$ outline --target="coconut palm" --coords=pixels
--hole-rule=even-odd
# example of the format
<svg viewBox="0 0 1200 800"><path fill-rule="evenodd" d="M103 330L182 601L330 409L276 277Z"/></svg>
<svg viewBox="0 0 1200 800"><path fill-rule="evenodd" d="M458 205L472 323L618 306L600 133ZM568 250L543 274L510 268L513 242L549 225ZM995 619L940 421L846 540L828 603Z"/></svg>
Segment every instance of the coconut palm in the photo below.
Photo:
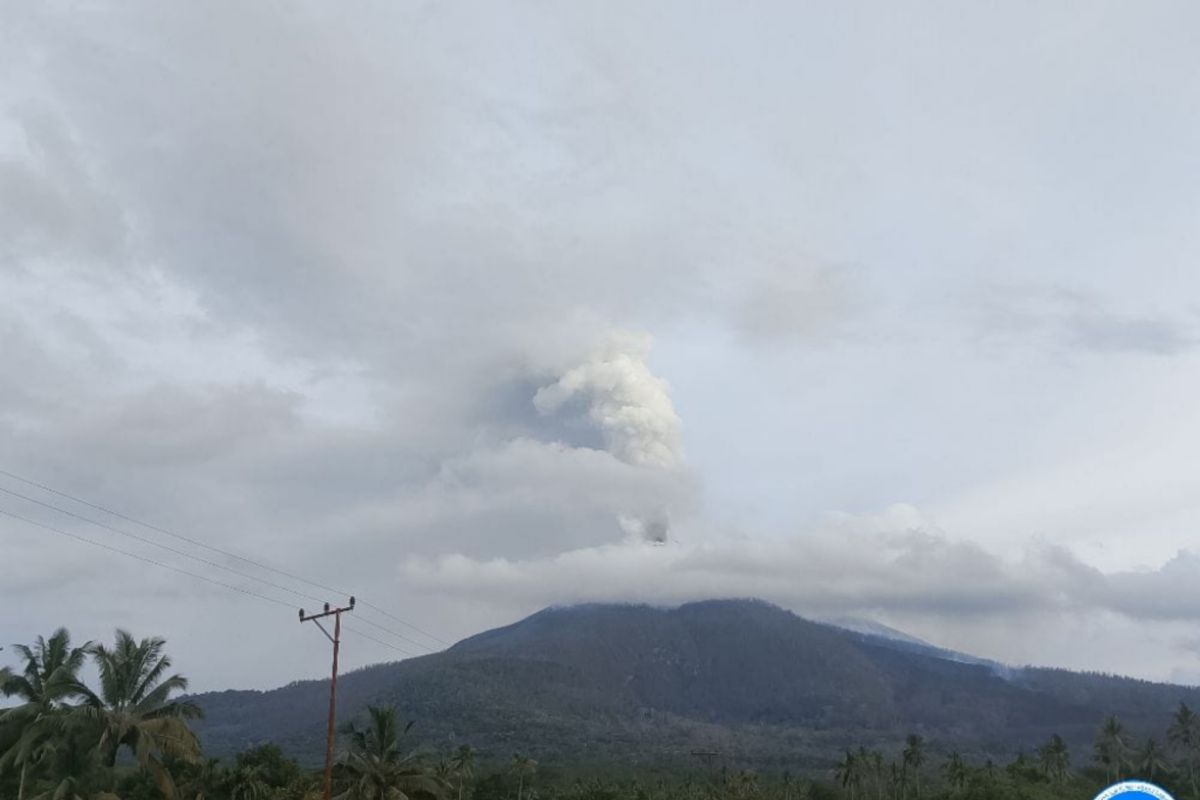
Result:
<svg viewBox="0 0 1200 800"><path fill-rule="evenodd" d="M1046 744L1039 748L1038 753L1040 766L1044 775L1054 783L1060 783L1065 779L1068 772L1070 763L1068 747L1065 742L1058 734L1054 734Z"/></svg>
<svg viewBox="0 0 1200 800"><path fill-rule="evenodd" d="M51 718L63 709L67 701L80 695L78 673L86 659L90 643L72 648L66 628L59 628L47 639L39 636L32 647L18 644L13 647L26 664L18 674L7 669L0 684L0 693L7 697L18 697L23 703L0 713L0 738L5 744L4 754L0 758L0 770L10 767L19 767L18 800L25 800L29 780L55 725Z"/></svg>
<svg viewBox="0 0 1200 800"><path fill-rule="evenodd" d="M904 771L902 767L899 763L893 761L889 763L888 788L888 794L889 800L902 800L906 790L906 780Z"/></svg>
<svg viewBox="0 0 1200 800"><path fill-rule="evenodd" d="M884 757L882 752L876 750L868 751L860 747L860 754L864 759L865 763L869 765L873 781L875 786L876 800L883 800L885 778Z"/></svg>
<svg viewBox="0 0 1200 800"><path fill-rule="evenodd" d="M77 715L61 715L55 719L55 729L42 746L39 761L49 779L45 791L32 796L31 800L99 800L116 797L105 791L112 783L112 771L101 764L96 747L96 733L94 725Z"/></svg>
<svg viewBox="0 0 1200 800"><path fill-rule="evenodd" d="M1022 751L1018 751L1013 761L1006 765L1005 771L1013 781L1019 781L1031 771L1031 759Z"/></svg>
<svg viewBox="0 0 1200 800"><path fill-rule="evenodd" d="M1128 759L1129 747L1123 725L1115 714L1106 718L1097 736L1094 746L1094 758L1105 767L1107 777L1110 782L1114 781L1120 776Z"/></svg>
<svg viewBox="0 0 1200 800"><path fill-rule="evenodd" d="M473 777L475 766L475 750L468 745L462 745L455 752L451 761L457 781L457 800L462 800L465 783Z"/></svg>
<svg viewBox="0 0 1200 800"><path fill-rule="evenodd" d="M1184 768L1192 795L1197 796L1196 769L1195 771L1197 748L1200 744L1200 718L1186 704L1181 702L1168 729L1168 741L1180 753L1180 760Z"/></svg>
<svg viewBox="0 0 1200 800"><path fill-rule="evenodd" d="M958 752L954 751L949 756L947 761L943 767L943 771L948 784L956 791L962 791L966 787L968 775L967 766Z"/></svg>
<svg viewBox="0 0 1200 800"><path fill-rule="evenodd" d="M186 721L203 715L199 707L189 702L171 701L171 695L187 688L187 680L178 674L168 675L172 660L164 654L165 640L155 637L136 640L126 631L117 629L113 646L93 645L90 650L99 672L99 693L80 685L83 702L80 711L99 725L100 733L98 746L102 763L110 767L115 765L120 750L127 747L140 766L152 773L161 791L168 796L174 795L173 781L163 764L163 758L174 758L186 761L196 760L200 753L198 741Z"/></svg>
<svg viewBox="0 0 1200 800"><path fill-rule="evenodd" d="M341 767L349 785L338 800L406 800L410 798L434 798L443 796L448 788L447 784L425 768L415 753L404 753L401 749L401 738L412 726L411 721L401 729L394 708L368 706L367 726L359 727L352 723L348 728L349 749Z"/></svg>
<svg viewBox="0 0 1200 800"><path fill-rule="evenodd" d="M248 767L231 769L228 781L230 800L263 800L271 795L272 789L264 780L259 770Z"/></svg>
<svg viewBox="0 0 1200 800"><path fill-rule="evenodd" d="M1154 781L1158 775L1169 770L1166 754L1163 749L1154 738L1150 738L1138 754L1138 769L1149 781Z"/></svg>
<svg viewBox="0 0 1200 800"><path fill-rule="evenodd" d="M515 753L509 768L518 776L518 791L517 800L522 800L527 775L532 781L532 777L536 772L537 766L537 762L530 757Z"/></svg>
<svg viewBox="0 0 1200 800"><path fill-rule="evenodd" d="M915 795L918 799L921 793L920 776L921 768L925 760L925 743L924 738L916 734L909 734L902 755L903 766L906 779L911 770Z"/></svg>
<svg viewBox="0 0 1200 800"><path fill-rule="evenodd" d="M858 755L848 748L840 762L836 765L835 778L846 792L850 800L854 800L857 788L861 780L862 763Z"/></svg>

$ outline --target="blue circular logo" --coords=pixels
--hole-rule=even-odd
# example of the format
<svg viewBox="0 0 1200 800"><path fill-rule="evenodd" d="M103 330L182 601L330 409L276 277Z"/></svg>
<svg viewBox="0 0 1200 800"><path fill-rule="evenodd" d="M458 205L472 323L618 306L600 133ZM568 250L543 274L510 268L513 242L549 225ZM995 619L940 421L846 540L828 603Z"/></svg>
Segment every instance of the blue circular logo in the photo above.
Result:
<svg viewBox="0 0 1200 800"><path fill-rule="evenodd" d="M1171 794L1164 789L1154 784L1136 780L1128 780L1116 783L1108 787L1095 796L1094 800L1174 800Z"/></svg>

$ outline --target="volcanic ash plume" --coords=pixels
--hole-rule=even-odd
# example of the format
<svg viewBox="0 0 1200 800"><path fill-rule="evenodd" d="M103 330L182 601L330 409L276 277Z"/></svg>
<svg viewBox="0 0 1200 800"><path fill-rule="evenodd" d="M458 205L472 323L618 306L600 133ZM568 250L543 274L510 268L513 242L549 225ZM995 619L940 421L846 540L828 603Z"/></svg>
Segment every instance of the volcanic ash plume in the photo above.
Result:
<svg viewBox="0 0 1200 800"><path fill-rule="evenodd" d="M540 389L534 397L534 404L541 414L555 413L570 401L579 398L585 402L589 419L602 432L609 452L629 464L672 470L682 466L681 423L671 400L667 383L653 374L644 361L650 345L649 337L621 333L588 360L564 373L557 382Z"/></svg>
<svg viewBox="0 0 1200 800"><path fill-rule="evenodd" d="M669 538L670 521L664 508L655 514L646 516L618 515L618 524L630 539L653 544L665 544Z"/></svg>

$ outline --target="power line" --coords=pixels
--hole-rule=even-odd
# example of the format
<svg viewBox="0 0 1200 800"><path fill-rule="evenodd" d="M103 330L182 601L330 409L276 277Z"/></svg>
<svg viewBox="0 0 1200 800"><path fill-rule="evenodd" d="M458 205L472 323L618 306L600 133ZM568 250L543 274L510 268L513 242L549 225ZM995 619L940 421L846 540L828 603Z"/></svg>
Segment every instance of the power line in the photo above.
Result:
<svg viewBox="0 0 1200 800"><path fill-rule="evenodd" d="M74 518L198 562L306 599L322 603L324 599L291 588L163 544L152 539L140 536L61 507L0 486L2 492ZM304 583L335 592L340 591L271 567L191 538L171 533L165 529L142 522L36 482L26 479L1 469L0 474L12 477L33 486L153 530L162 532L179 539L275 573L287 576ZM363 617L364 622L394 637L422 649L432 651L433 647ZM416 630L420 630L389 613L372 605L363 603L376 611ZM431 634L424 635L444 645L449 645Z"/></svg>
<svg viewBox="0 0 1200 800"><path fill-rule="evenodd" d="M265 564L257 561L141 520L6 470L0 469L1 475L102 512L139 526L252 565L260 569L298 581L307 585L340 595L346 595L350 593ZM450 643L377 606L360 600L361 604L448 648ZM393 631L388 632L425 649L433 649ZM103 523L96 522L64 510L54 508L103 527ZM1 487L0 490L21 497L25 497ZM254 578L266 584L265 580Z"/></svg>
<svg viewBox="0 0 1200 800"><path fill-rule="evenodd" d="M78 535L54 526L43 523L13 512L0 508L0 514L65 537L88 544L124 556L206 582L210 584L293 610L293 604L257 592L203 575L160 561ZM417 655L399 647L347 626L347 630L359 636L412 657Z"/></svg>
<svg viewBox="0 0 1200 800"><path fill-rule="evenodd" d="M19 514L0 508L0 514L10 517L45 530L150 564L177 572L206 582L288 608L293 607L290 603L240 587L214 579L162 562L93 540L23 516Z"/></svg>
<svg viewBox="0 0 1200 800"><path fill-rule="evenodd" d="M292 588L227 566L118 528L46 502L0 486L0 492L16 497L93 525L208 566L223 570L246 580L257 582L283 592L287 592L295 596L319 603L323 602L324 598L298 591ZM432 648L368 619L362 621L390 635L427 650Z"/></svg>
<svg viewBox="0 0 1200 800"><path fill-rule="evenodd" d="M368 602L359 600L359 602L363 605L431 639L446 647L452 646L451 643L437 637L422 630L389 612Z"/></svg>
<svg viewBox="0 0 1200 800"><path fill-rule="evenodd" d="M0 486L0 492L13 496L66 515L86 523L92 524L118 534L206 565L220 569L248 580L259 582L276 589L287 592L299 597L323 603L322 599L232 568L187 552L117 528L52 504L25 495Z"/></svg>
<svg viewBox="0 0 1200 800"><path fill-rule="evenodd" d="M412 653L386 641L381 640L353 627L347 625L343 627L348 631L360 637L405 654L411 657L419 657L419 654Z"/></svg>

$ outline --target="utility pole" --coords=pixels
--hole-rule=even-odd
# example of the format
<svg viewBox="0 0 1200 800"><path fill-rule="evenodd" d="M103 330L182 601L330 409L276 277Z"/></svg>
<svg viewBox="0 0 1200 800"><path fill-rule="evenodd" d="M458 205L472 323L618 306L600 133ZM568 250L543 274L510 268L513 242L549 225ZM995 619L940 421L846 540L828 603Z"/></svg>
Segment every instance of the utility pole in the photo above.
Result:
<svg viewBox="0 0 1200 800"><path fill-rule="evenodd" d="M341 624L341 613L353 611L355 604L355 598L351 596L347 607L333 608L326 602L322 612L306 616L304 609L299 609L299 619L301 623L313 621L322 632L331 642L333 646L332 671L327 729L327 741L324 776L324 800L331 800L332 786L332 771L336 710L336 696ZM330 634L321 623L319 619L334 616L334 634Z"/></svg>

